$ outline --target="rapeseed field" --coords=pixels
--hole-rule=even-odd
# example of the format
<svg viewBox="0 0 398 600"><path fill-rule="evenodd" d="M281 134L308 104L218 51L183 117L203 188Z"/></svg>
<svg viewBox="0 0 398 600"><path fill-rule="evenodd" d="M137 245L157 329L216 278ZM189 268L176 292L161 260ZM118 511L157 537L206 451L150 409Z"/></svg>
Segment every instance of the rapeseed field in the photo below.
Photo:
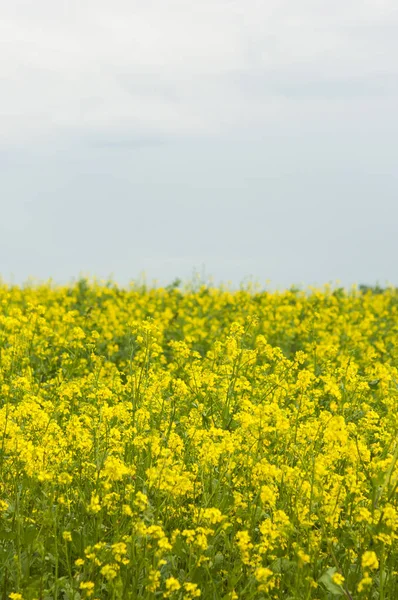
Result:
<svg viewBox="0 0 398 600"><path fill-rule="evenodd" d="M267 599L316 600L336 598L394 600L398 599L398 409L398 290L322 289L267 292L248 287L236 291L208 286L149 288L135 284L124 290L111 283L82 280L71 286L38 285L29 287L0 284L0 598L4 600L157 599Z"/></svg>

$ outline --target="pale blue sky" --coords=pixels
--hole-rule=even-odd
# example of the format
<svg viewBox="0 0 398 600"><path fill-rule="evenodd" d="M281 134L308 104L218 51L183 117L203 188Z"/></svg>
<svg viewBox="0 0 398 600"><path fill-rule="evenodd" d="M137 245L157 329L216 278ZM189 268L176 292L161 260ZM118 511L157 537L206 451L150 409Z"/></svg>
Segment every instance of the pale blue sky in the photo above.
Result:
<svg viewBox="0 0 398 600"><path fill-rule="evenodd" d="M249 277L278 286L322 283L339 280L343 283L398 283L398 193L397 150L398 120L398 13L395 1L339 1L335 3L241 0L166 1L84 0L80 3L18 0L0 8L0 272L5 280L24 281L29 276L66 281L82 273L113 278L123 284L145 271L149 280L155 278L163 282L190 277L194 269L236 284Z"/></svg>

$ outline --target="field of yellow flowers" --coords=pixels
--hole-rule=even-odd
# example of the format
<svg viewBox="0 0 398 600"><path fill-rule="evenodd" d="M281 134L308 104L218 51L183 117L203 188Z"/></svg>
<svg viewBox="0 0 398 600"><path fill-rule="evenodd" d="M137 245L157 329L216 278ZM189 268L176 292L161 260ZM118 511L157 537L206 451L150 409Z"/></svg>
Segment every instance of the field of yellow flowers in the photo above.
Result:
<svg viewBox="0 0 398 600"><path fill-rule="evenodd" d="M398 369L398 290L295 289L271 293L248 287L235 291L207 286L152 288L137 285L126 288L82 280L70 286L39 285L29 286L0 285L0 600L156 599L186 600L248 599L320 600L333 598L394 600L398 599Z"/></svg>

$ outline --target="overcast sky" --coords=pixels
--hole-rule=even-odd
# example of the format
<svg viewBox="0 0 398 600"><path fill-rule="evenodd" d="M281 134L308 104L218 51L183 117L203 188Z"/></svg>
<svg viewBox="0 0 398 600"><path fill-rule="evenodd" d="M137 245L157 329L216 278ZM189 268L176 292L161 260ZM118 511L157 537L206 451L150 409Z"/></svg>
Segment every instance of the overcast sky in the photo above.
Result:
<svg viewBox="0 0 398 600"><path fill-rule="evenodd" d="M398 283L398 5L396 0L266 0L34 0L0 2L0 272L5 280L21 282L31 276L66 281L82 273L105 277L111 275L123 285L145 271L148 279L168 283L176 277L189 278L195 270L237 284L249 277L275 285L341 283Z"/></svg>

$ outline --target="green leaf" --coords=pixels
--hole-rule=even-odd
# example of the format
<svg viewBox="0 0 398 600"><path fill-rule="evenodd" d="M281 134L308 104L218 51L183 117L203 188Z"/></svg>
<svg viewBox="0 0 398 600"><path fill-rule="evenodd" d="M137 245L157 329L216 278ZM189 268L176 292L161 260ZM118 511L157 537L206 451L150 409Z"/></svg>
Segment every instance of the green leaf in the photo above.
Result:
<svg viewBox="0 0 398 600"><path fill-rule="evenodd" d="M271 565L271 569L276 573L284 573L291 572L295 570L297 566L297 563L289 560L285 558L277 558Z"/></svg>
<svg viewBox="0 0 398 600"><path fill-rule="evenodd" d="M30 525L25 529L23 534L24 542L28 545L32 544L38 534L38 530L37 529L34 525Z"/></svg>
<svg viewBox="0 0 398 600"><path fill-rule="evenodd" d="M368 386L372 389L376 389L377 388L379 383L380 383L381 379L375 379L373 380L368 382Z"/></svg>
<svg viewBox="0 0 398 600"><path fill-rule="evenodd" d="M16 535L14 531L8 528L2 528L1 526L0 531L0 539L3 540L11 540L15 539Z"/></svg>
<svg viewBox="0 0 398 600"><path fill-rule="evenodd" d="M319 578L318 582L322 584L331 595L336 597L345 595L343 588L339 585L335 584L332 579L333 575L335 574L337 570L335 567L331 567Z"/></svg>

